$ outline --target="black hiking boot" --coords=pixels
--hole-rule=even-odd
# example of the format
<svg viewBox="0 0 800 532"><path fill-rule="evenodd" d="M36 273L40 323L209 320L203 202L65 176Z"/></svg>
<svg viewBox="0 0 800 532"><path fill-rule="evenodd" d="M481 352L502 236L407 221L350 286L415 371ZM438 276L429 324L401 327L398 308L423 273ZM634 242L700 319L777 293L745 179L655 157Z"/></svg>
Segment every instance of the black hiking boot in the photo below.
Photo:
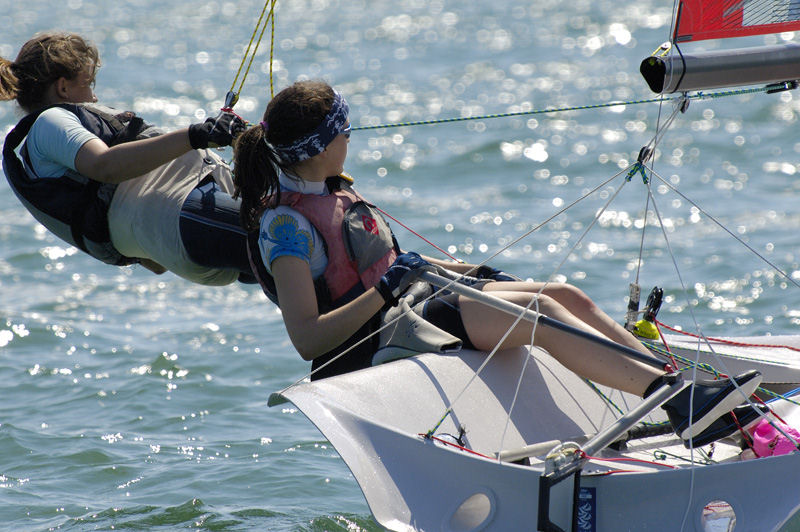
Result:
<svg viewBox="0 0 800 532"><path fill-rule="evenodd" d="M732 412L728 412L714 422L697 436L684 441L685 448L696 447L700 447L732 435L738 431L740 426L744 430L751 424L755 422L770 411L766 405L755 404L757 405L743 405L734 408Z"/></svg>
<svg viewBox="0 0 800 532"><path fill-rule="evenodd" d="M754 369L734 378L744 395L738 390L731 379L709 380L698 380L662 405L677 435L686 443L694 437L696 446L703 432L711 426L716 421L745 401L756 389L761 381L761 373ZM667 375L653 382L645 393L644 397L648 396L671 377Z"/></svg>

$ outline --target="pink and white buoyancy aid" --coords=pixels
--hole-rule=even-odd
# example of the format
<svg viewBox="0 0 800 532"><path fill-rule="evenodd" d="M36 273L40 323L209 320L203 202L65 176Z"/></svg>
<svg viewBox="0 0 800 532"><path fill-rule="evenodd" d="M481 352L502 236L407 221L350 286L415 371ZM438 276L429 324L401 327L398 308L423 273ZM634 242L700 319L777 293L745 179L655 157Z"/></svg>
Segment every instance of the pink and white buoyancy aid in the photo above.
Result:
<svg viewBox="0 0 800 532"><path fill-rule="evenodd" d="M290 191L280 193L280 204L290 207L306 217L320 234L325 242L328 263L323 275L324 283L315 283L320 307L335 308L353 299L376 284L398 255L398 249L389 225L377 210L362 198L349 186L353 178L343 175L328 180L330 194L323 196ZM277 302L273 279L264 266L257 245L257 231L254 238L248 238L248 250L255 274L268 297Z"/></svg>

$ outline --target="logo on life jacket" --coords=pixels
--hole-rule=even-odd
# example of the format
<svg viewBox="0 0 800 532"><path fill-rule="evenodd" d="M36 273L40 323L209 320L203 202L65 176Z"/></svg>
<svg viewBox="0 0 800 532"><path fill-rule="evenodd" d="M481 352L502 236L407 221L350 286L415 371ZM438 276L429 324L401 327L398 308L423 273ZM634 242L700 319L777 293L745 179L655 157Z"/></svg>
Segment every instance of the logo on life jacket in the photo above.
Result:
<svg viewBox="0 0 800 532"><path fill-rule="evenodd" d="M379 230L377 222L375 218L370 217L366 215L362 215L362 220L363 226L366 231L371 234L377 235L379 234Z"/></svg>

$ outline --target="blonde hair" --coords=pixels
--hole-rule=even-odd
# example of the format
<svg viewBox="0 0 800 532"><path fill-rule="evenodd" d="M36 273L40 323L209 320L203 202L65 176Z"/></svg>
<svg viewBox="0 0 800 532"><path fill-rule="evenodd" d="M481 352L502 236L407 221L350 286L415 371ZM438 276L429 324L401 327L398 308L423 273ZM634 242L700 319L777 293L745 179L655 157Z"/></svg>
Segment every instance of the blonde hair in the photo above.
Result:
<svg viewBox="0 0 800 532"><path fill-rule="evenodd" d="M20 50L16 60L12 62L0 56L0 100L16 100L23 110L30 112L46 105L46 95L50 86L61 77L71 80L88 67L94 72L100 64L98 50L93 44L76 33L39 33L24 44Z"/></svg>

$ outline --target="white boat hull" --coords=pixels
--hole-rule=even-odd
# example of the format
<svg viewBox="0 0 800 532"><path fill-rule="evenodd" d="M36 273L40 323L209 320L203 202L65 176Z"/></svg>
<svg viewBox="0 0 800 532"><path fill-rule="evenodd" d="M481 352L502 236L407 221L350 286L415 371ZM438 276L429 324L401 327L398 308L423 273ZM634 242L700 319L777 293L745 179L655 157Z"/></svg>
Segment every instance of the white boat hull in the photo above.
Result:
<svg viewBox="0 0 800 532"><path fill-rule="evenodd" d="M353 473L377 522L391 530L445 530L449 531L535 529L543 515L562 529L570 531L573 511L573 476L555 485L549 493L550 509L539 508L540 482L545 466L535 456L529 466L494 460L498 451L519 448L531 443L578 439L608 426L620 415L589 386L542 351L530 358L525 349L500 352L462 393L486 354L468 351L452 356L428 354L332 378L301 384L271 398L271 405L289 400L305 413L335 447ZM800 490L794 472L800 471L800 454L746 461L738 460L739 447L718 442L714 457L725 462L710 466L688 467L689 452L671 435L631 442L626 452L604 454L654 460L654 454L665 458L654 463L623 462L621 469L638 471L598 474L621 466L593 460L585 464L581 478L581 530L678 530L685 513L688 517L684 530L704 530L702 523L713 501L723 501L726 511L735 513L736 530L775 530L800 509ZM464 444L479 455L422 436L435 426L449 406L454 410L434 433L459 435L459 427L465 427ZM641 399L615 391L608 391L611 400L626 412ZM511 417L507 414L525 360L528 364ZM783 413L790 415L793 409L786 405Z"/></svg>
<svg viewBox="0 0 800 532"><path fill-rule="evenodd" d="M800 385L800 335L763 336L749 337L726 337L708 342L679 334L666 334L665 338L671 351L692 362L696 360L703 364L707 364L727 375L736 375L757 367L762 374L764 384Z"/></svg>

